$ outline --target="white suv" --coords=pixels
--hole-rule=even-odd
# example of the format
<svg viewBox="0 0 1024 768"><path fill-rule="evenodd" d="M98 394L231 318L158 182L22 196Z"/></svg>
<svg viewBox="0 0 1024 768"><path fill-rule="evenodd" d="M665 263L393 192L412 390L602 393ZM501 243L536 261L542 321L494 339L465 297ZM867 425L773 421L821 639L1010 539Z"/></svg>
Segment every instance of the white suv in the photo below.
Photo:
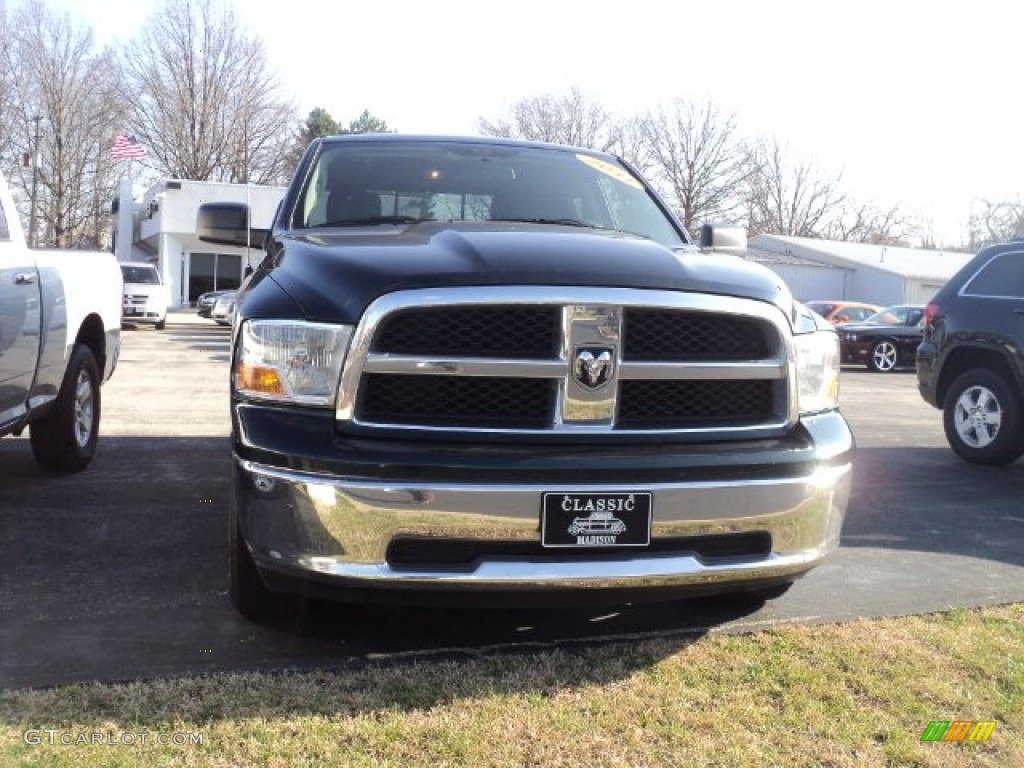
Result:
<svg viewBox="0 0 1024 768"><path fill-rule="evenodd" d="M168 288L161 281L159 272L153 265L143 262L122 262L120 265L124 283L122 309L122 321L153 323L157 331L165 328L169 298Z"/></svg>

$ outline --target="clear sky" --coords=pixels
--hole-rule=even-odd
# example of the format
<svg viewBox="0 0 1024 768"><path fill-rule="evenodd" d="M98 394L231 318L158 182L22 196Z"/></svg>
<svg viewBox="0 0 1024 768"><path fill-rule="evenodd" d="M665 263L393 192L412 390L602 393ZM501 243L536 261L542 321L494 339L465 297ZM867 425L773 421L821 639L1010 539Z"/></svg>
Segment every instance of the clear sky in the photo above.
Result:
<svg viewBox="0 0 1024 768"><path fill-rule="evenodd" d="M544 93L562 94L574 85L618 116L640 112L677 98L712 101L735 114L744 134L774 136L825 170L843 171L843 188L859 200L900 206L932 219L940 236L959 239L973 198L1018 199L1024 185L1020 45L1024 8L1021 0L707 0L702 3L673 0L515 0L504 3L476 0L357 2L350 0L235 0L246 30L264 39L271 67L303 116L318 105L345 123L366 109L402 132L475 134L479 117L497 117L517 99ZM100 43L127 41L139 31L155 4L136 0L47 0L51 8L62 8L91 25Z"/></svg>

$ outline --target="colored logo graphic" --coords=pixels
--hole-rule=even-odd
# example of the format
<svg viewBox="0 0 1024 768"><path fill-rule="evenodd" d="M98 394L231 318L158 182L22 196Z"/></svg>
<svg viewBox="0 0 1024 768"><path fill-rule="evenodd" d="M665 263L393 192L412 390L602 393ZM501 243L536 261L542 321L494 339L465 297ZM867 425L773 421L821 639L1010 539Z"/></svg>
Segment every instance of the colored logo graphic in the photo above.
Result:
<svg viewBox="0 0 1024 768"><path fill-rule="evenodd" d="M997 721L931 721L923 732L920 741L925 742L935 742L939 741L954 742L978 742L987 741L994 730Z"/></svg>

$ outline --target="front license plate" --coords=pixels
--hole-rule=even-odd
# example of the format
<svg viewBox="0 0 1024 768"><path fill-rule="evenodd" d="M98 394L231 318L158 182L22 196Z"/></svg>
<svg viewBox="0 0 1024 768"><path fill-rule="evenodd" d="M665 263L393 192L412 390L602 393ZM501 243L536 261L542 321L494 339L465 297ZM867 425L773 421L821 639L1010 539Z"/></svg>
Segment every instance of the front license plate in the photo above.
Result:
<svg viewBox="0 0 1024 768"><path fill-rule="evenodd" d="M614 547L645 546L649 545L653 503L651 492L598 492L564 493L546 492L542 498L542 543L544 547Z"/></svg>

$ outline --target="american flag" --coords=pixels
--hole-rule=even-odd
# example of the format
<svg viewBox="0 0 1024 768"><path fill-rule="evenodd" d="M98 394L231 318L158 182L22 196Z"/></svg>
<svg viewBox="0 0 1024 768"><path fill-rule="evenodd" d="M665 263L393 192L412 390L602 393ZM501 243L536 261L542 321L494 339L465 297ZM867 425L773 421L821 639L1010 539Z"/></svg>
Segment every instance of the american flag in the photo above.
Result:
<svg viewBox="0 0 1024 768"><path fill-rule="evenodd" d="M110 153L111 157L116 160L140 158L146 155L146 149L141 145L133 135L123 134L118 134L115 139L111 148Z"/></svg>

